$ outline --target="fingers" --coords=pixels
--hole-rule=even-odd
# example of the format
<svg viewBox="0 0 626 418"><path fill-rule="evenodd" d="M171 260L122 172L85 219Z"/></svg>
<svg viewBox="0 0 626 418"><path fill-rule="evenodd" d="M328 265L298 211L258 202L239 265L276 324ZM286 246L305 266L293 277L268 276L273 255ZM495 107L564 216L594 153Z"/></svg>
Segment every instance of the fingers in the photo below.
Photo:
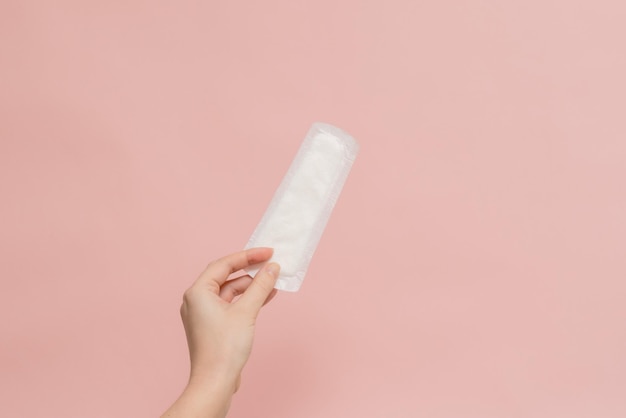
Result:
<svg viewBox="0 0 626 418"><path fill-rule="evenodd" d="M230 280L226 282L220 289L219 296L225 301L230 303L237 296L245 292L245 291L253 281L252 277L248 275L244 275L235 279Z"/></svg>
<svg viewBox="0 0 626 418"><path fill-rule="evenodd" d="M220 298L227 302L232 302L234 298L244 293L249 286L253 281L252 277L248 275L244 275L235 279L230 280L226 282L221 288L219 294ZM274 298L277 293L277 289L273 289L265 300L263 305L267 304Z"/></svg>
<svg viewBox="0 0 626 418"><path fill-rule="evenodd" d="M197 281L206 283L215 288L216 293L219 292L219 288L225 283L230 274L244 268L267 260L271 258L273 252L273 248L261 247L244 250L228 255L210 263L205 270L200 276Z"/></svg>
<svg viewBox="0 0 626 418"><path fill-rule="evenodd" d="M272 292L275 296L275 291L274 287L278 278L280 267L277 263L272 262L264 266L256 275L248 287L237 302L245 306L249 309L256 315L262 306L266 303L273 297Z"/></svg>

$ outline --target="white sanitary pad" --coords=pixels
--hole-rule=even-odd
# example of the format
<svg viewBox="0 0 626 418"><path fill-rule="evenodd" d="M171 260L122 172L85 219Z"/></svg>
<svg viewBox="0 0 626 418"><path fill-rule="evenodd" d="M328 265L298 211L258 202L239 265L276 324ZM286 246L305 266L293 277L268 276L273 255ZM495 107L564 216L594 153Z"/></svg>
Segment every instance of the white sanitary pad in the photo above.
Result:
<svg viewBox="0 0 626 418"><path fill-rule="evenodd" d="M277 289L296 292L300 288L312 257L360 147L351 136L336 127L321 123L314 123L310 129L280 185L276 191L270 204L247 244L245 248L260 247L274 247L273 260L281 265L281 271L276 285ZM260 267L256 266L244 269L249 275L254 276Z"/></svg>

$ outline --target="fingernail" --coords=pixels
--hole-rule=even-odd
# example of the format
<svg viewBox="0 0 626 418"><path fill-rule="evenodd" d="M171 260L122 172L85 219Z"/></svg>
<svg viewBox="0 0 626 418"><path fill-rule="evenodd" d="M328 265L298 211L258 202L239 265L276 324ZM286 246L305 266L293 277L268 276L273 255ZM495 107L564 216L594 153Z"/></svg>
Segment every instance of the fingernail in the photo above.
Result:
<svg viewBox="0 0 626 418"><path fill-rule="evenodd" d="M267 267L267 272L271 275L275 277L277 277L280 269L280 267L277 263L271 262L273 263L269 263Z"/></svg>

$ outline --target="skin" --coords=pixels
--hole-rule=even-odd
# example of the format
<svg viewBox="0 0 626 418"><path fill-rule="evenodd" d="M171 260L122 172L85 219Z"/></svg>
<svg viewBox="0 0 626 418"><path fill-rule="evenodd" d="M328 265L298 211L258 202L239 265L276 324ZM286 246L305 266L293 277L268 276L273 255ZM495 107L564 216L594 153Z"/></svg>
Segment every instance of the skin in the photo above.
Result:
<svg viewBox="0 0 626 418"><path fill-rule="evenodd" d="M248 360L252 347L256 320L262 306L271 300L276 294L274 287L281 267L275 263L268 263L252 278L248 275L228 280L229 275L248 266L264 262L271 258L273 249L260 247L241 251L221 258L210 263L205 270L184 294L180 312L185 330L190 356L190 375L188 383L181 395L162 416L184 418L192 417L215 418L225 417L230 406L232 396L239 388L242 370Z"/></svg>

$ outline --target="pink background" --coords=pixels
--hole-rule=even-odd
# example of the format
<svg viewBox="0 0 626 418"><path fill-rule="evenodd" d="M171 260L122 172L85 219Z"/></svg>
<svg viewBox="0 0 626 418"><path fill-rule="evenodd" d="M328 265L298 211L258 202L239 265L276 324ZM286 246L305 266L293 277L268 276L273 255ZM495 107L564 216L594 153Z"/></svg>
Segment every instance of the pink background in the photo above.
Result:
<svg viewBox="0 0 626 418"><path fill-rule="evenodd" d="M183 292L210 260L244 247L312 121L335 123L355 136L363 147L299 293L281 293L261 314L255 347L230 413L232 417L626 417L626 51L626 8L621 1L292 1L77 1L0 2L0 417L157 417L178 396L188 376L187 348L178 311Z"/></svg>

